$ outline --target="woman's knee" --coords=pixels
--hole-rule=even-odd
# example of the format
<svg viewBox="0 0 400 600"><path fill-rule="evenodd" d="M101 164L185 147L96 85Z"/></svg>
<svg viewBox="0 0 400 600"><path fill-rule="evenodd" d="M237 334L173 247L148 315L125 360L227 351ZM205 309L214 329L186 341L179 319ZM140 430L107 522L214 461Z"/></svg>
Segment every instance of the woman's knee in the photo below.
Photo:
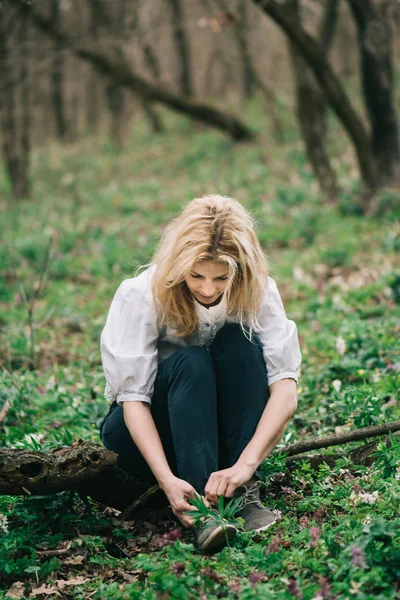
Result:
<svg viewBox="0 0 400 600"><path fill-rule="evenodd" d="M211 354L215 360L221 355L225 357L229 356L231 360L236 358L241 361L247 357L251 359L256 355L260 354L261 350L261 345L259 339L253 331L251 338L249 331L244 332L240 324L236 323L232 323L226 325L219 330L212 346Z"/></svg>
<svg viewBox="0 0 400 600"><path fill-rule="evenodd" d="M203 347L190 346L180 349L173 354L174 359L172 371L174 375L184 376L192 382L199 381L215 380L215 369L213 361L208 351Z"/></svg>

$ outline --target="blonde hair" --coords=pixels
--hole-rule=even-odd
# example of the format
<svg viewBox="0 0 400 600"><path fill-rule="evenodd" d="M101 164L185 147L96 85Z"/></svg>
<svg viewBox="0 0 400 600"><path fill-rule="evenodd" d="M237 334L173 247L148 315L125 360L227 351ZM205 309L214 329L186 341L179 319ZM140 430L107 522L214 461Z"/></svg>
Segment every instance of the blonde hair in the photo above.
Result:
<svg viewBox="0 0 400 600"><path fill-rule="evenodd" d="M194 332L197 325L197 316L194 299L185 281L196 261L213 261L225 264L228 269L228 282L224 292L226 299L227 313L231 315L236 314L243 331L247 325L251 333L258 323L256 317L268 274L267 262L255 233L252 218L240 203L231 198L218 195L207 195L190 202L175 219L168 224L153 257L152 262L156 267L152 282L152 292L158 303L160 325L167 325L174 328L178 336L185 336Z"/></svg>

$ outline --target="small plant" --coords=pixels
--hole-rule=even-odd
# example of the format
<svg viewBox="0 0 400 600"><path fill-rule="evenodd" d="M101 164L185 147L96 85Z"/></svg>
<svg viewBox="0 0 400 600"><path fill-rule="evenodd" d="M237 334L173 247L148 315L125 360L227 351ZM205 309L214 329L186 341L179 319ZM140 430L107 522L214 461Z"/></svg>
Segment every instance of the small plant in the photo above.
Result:
<svg viewBox="0 0 400 600"><path fill-rule="evenodd" d="M219 497L218 508L216 509L206 502L203 497L196 495L193 499L189 499L189 503L195 507L196 510L186 511L186 514L193 518L195 526L206 527L213 525L225 527L228 525L233 525L236 527L241 528L243 523L243 519L236 519L235 516L241 508L242 502L241 498L234 498L227 502L223 495Z"/></svg>
<svg viewBox="0 0 400 600"><path fill-rule="evenodd" d="M389 433L390 445L388 447L383 440L378 443L377 448L373 453L372 456L376 457L375 468L381 469L382 475L385 479L396 476L400 463L400 439L395 437L392 432Z"/></svg>

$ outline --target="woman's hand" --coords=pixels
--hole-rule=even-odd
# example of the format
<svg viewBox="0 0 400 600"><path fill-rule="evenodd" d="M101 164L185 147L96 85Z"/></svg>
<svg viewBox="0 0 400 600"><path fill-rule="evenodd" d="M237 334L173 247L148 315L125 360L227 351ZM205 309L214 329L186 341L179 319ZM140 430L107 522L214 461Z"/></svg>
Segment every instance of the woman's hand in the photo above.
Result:
<svg viewBox="0 0 400 600"><path fill-rule="evenodd" d="M211 474L205 488L206 499L217 504L220 496L231 497L233 494L236 488L247 483L253 476L255 469L245 465L243 466L237 464L229 468L215 472Z"/></svg>
<svg viewBox="0 0 400 600"><path fill-rule="evenodd" d="M187 499L192 498L197 494L196 490L186 481L172 475L168 479L159 484L162 490L163 490L167 497L173 512L185 527L191 527L193 524L193 519L183 513L185 512L183 511L194 510L194 507L188 503Z"/></svg>

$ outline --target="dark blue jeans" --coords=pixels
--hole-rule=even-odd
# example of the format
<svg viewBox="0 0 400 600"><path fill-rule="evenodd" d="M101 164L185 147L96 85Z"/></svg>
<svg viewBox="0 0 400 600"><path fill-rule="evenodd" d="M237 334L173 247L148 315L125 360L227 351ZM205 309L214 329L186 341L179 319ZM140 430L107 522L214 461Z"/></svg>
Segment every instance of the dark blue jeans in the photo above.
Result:
<svg viewBox="0 0 400 600"><path fill-rule="evenodd" d="M151 412L162 443L167 460L174 474L192 484L197 491L202 493L211 473L234 464L252 437L268 400L268 378L261 343L254 334L252 343L247 339L238 324L227 324L218 332L209 353L204 347L193 346L179 349L159 365L152 399ZM100 433L104 445L118 454L117 464L137 478L151 484L155 483L155 478L139 450L134 443L124 422L123 407L114 402L101 426Z"/></svg>

